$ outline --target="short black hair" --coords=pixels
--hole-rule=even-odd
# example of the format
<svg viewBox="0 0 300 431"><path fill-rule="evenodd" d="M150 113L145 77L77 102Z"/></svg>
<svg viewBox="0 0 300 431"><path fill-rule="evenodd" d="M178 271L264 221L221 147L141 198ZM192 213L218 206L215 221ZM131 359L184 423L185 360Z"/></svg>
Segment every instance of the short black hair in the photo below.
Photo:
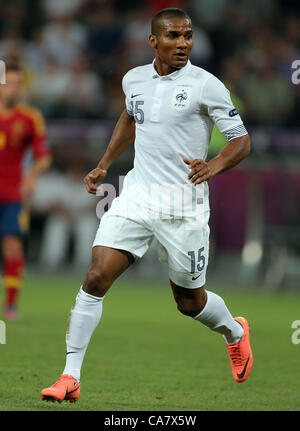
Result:
<svg viewBox="0 0 300 431"><path fill-rule="evenodd" d="M154 36L158 34L158 27L159 21L165 18L178 18L187 19L190 21L192 21L189 15L183 10L179 8L166 8L157 12L153 17L151 23L151 32Z"/></svg>
<svg viewBox="0 0 300 431"><path fill-rule="evenodd" d="M19 62L17 62L12 61L5 64L5 68L6 72L10 72L9 71L22 73L23 71L23 69Z"/></svg>

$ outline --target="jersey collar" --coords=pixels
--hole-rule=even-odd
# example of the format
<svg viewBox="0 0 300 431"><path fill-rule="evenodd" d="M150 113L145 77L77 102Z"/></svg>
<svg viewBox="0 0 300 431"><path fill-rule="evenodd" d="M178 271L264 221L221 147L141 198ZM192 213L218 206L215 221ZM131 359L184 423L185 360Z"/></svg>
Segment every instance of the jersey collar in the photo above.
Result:
<svg viewBox="0 0 300 431"><path fill-rule="evenodd" d="M162 76L159 75L154 66L155 62L155 58L152 63L152 78L160 78L163 80L174 80L182 76L190 69L191 65L191 63L189 59L187 63L183 68L182 68L175 71L170 74Z"/></svg>

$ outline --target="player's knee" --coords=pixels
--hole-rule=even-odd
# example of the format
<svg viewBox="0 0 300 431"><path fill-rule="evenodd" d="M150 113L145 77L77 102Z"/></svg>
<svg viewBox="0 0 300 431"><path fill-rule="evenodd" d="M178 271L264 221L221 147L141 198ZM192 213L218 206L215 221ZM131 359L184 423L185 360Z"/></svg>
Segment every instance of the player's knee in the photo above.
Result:
<svg viewBox="0 0 300 431"><path fill-rule="evenodd" d="M92 295L99 296L104 296L107 291L111 285L112 284L112 280L109 274L107 274L104 269L103 271L101 268L95 268L92 266L89 270L87 274L87 275L83 288L86 292Z"/></svg>

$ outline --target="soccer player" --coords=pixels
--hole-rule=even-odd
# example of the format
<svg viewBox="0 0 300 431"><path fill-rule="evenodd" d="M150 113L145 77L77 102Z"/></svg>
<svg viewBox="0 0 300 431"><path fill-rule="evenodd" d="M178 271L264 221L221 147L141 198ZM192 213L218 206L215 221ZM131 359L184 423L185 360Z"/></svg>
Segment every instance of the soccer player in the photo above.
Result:
<svg viewBox="0 0 300 431"><path fill-rule="evenodd" d="M2 240L2 253L5 294L4 307L4 317L8 320L19 320L19 313L17 308L19 294L22 283L25 265L23 243L22 239L28 228L28 217L27 210L30 199L34 191L37 177L50 166L51 158L46 141L44 120L40 112L26 105L21 103L23 73L19 65L6 65L6 84L0 85L0 236ZM23 177L23 163L26 152L31 147L34 157L34 161Z"/></svg>
<svg viewBox="0 0 300 431"><path fill-rule="evenodd" d="M207 265L209 241L209 206L207 181L219 173L236 165L250 153L250 139L241 119L232 103L228 90L214 75L190 63L189 58L194 43L191 18L182 10L175 8L160 10L153 18L149 41L155 52L154 63L134 68L126 73L122 82L127 106L120 116L107 149L97 167L85 177L86 190L94 195L97 191L97 184L102 182L110 166L134 141L135 145L134 168L126 175L121 195L113 200L110 210L103 215L92 249L92 262L83 285L78 293L74 307L71 311L66 340L67 349L66 364L62 374L55 384L41 391L42 399L73 402L78 399L80 391L80 372L83 360L91 335L100 321L104 296L116 278L120 276L132 262L144 255L154 237L158 240L161 258L168 263L170 284L179 311L221 334L224 338L231 362L233 378L238 382L245 382L251 370L253 359L249 341L249 325L245 318L232 316L221 297L205 288L205 276ZM214 122L229 142L214 159L205 162ZM180 191L182 199L177 199Z"/></svg>

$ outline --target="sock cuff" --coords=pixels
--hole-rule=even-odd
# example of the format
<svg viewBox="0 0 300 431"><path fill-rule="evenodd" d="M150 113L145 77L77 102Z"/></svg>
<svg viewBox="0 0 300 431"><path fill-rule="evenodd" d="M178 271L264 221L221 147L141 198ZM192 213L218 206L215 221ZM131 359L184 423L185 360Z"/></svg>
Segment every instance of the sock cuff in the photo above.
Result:
<svg viewBox="0 0 300 431"><path fill-rule="evenodd" d="M214 295L212 292L206 290L207 296L207 301L204 307L199 314L193 317L192 318L196 320L200 320L201 318L206 312L209 307L209 304L211 296Z"/></svg>
<svg viewBox="0 0 300 431"><path fill-rule="evenodd" d="M218 295L213 292L209 291L206 290L207 296L207 301L203 309L199 314L192 318L199 321L203 323L208 320L212 319L211 318L215 313L215 308L218 307L226 307L224 300Z"/></svg>
<svg viewBox="0 0 300 431"><path fill-rule="evenodd" d="M79 295L82 299L88 300L92 300L94 302L100 302L104 300L105 294L103 297L99 297L86 293L83 289L81 285L78 296Z"/></svg>

